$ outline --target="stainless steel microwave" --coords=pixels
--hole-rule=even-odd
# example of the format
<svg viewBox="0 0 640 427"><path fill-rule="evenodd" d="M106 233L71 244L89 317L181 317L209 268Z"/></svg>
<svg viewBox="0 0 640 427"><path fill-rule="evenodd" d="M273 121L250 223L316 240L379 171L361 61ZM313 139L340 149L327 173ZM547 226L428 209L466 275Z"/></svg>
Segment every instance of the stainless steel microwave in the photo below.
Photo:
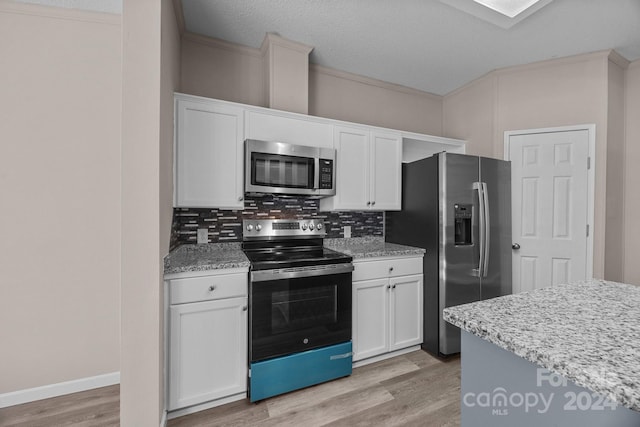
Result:
<svg viewBox="0 0 640 427"><path fill-rule="evenodd" d="M245 143L245 193L264 193L302 195L323 197L335 195L335 163L336 151L333 149L313 147L276 142L247 139Z"/></svg>

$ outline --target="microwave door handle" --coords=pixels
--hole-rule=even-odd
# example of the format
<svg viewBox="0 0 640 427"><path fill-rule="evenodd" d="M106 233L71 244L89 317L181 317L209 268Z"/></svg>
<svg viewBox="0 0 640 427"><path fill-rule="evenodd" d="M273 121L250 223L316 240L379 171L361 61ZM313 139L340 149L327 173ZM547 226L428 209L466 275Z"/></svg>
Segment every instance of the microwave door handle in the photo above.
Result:
<svg viewBox="0 0 640 427"><path fill-rule="evenodd" d="M319 189L320 187L320 160L319 156L315 156L314 161L314 181L312 190L313 189Z"/></svg>

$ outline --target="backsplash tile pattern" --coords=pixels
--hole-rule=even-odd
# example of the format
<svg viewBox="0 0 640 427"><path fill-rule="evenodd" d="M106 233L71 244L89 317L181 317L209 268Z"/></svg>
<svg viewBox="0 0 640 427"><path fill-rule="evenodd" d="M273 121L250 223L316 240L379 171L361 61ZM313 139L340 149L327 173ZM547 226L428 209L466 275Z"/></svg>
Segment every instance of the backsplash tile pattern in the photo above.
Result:
<svg viewBox="0 0 640 427"><path fill-rule="evenodd" d="M174 208L171 241L171 249L184 244L196 244L197 228L208 228L209 243L230 242L242 242L242 219L324 219L327 232L327 238L343 238L343 226L347 225L352 227L352 237L383 236L384 232L384 212L355 211L351 212L319 212L319 200L302 197L264 196L245 199L245 207L243 211L202 208Z"/></svg>

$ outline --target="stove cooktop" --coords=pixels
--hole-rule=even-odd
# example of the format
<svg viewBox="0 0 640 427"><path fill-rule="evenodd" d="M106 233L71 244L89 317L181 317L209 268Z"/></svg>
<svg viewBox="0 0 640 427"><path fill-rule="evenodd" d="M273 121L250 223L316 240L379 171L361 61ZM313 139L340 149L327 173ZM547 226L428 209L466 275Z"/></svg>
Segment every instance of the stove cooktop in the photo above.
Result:
<svg viewBox="0 0 640 427"><path fill-rule="evenodd" d="M311 220L243 220L244 237L242 247L251 264L251 270L277 269L331 264L348 263L352 261L352 257L323 247L323 238L325 234L323 221L318 219Z"/></svg>

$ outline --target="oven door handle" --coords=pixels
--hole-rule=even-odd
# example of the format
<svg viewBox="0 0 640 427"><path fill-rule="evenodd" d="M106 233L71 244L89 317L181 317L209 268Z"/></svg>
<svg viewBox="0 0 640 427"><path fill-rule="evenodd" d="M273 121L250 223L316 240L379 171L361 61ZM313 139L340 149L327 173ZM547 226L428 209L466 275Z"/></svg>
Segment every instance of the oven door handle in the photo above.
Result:
<svg viewBox="0 0 640 427"><path fill-rule="evenodd" d="M354 268L352 263L345 263L341 264L334 264L318 266L300 267L266 270L251 271L250 278L252 282L275 281L273 280L292 279L319 276L332 275L352 272Z"/></svg>

